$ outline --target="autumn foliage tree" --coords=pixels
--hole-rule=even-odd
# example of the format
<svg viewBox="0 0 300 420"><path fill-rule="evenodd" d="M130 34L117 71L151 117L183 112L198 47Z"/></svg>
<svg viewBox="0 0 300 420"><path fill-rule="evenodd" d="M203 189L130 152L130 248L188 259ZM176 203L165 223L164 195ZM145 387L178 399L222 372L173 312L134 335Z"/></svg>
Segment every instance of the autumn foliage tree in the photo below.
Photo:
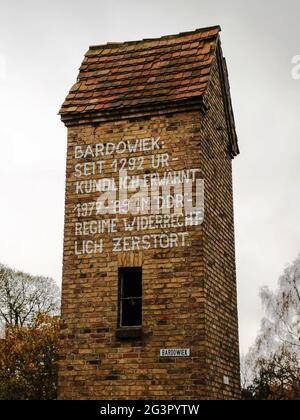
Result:
<svg viewBox="0 0 300 420"><path fill-rule="evenodd" d="M57 317L50 317L46 315L39 315L31 326L25 327L8 327L6 334L6 339L0 340L0 399L13 400L44 400L56 398L57 376L57 358L58 346L59 320Z"/></svg>
<svg viewBox="0 0 300 420"><path fill-rule="evenodd" d="M295 353L287 349L283 346L280 351L278 351L271 357L259 357L255 362L254 368L256 372L251 383L243 391L244 399L253 400L300 400L300 372L298 359Z"/></svg>
<svg viewBox="0 0 300 420"><path fill-rule="evenodd" d="M0 399L17 400L43 400L56 398L58 338L59 330L59 289L51 278L31 275L11 269L0 264L0 325L2 325L2 338L0 342Z"/></svg>
<svg viewBox="0 0 300 420"><path fill-rule="evenodd" d="M261 324L261 330L254 345L250 349L248 353L242 360L242 377L243 395L245 399L284 400L300 400L300 254L297 259L285 269L279 279L277 291L273 292L264 286L261 291L261 297L266 315Z"/></svg>

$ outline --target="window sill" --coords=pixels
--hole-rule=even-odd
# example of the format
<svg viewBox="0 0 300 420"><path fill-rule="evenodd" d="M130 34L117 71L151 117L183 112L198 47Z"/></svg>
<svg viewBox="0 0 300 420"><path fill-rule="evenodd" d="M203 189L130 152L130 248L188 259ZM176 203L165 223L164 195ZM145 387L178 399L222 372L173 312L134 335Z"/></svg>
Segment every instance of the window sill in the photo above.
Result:
<svg viewBox="0 0 300 420"><path fill-rule="evenodd" d="M143 333L142 328L143 327L119 327L116 331L116 337L119 339L138 339L142 338Z"/></svg>

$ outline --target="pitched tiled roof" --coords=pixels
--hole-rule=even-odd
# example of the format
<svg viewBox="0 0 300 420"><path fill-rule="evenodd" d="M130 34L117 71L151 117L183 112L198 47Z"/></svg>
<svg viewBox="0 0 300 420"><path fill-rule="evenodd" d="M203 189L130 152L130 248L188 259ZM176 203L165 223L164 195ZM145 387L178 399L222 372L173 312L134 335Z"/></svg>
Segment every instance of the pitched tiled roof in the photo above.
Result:
<svg viewBox="0 0 300 420"><path fill-rule="evenodd" d="M120 43L110 43L100 46L92 46L85 55L77 80L62 106L60 113L63 120L76 115L82 116L107 111L124 110L131 108L192 99L202 96L208 84L212 64L215 59L215 53L220 27L216 26L189 32L153 39Z"/></svg>

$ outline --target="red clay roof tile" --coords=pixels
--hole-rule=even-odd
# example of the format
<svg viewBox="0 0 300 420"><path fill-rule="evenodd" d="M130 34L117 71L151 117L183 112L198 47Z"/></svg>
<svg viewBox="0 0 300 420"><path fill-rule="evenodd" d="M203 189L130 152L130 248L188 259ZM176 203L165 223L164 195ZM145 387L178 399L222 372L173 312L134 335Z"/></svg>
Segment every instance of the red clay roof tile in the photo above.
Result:
<svg viewBox="0 0 300 420"><path fill-rule="evenodd" d="M176 35L166 36L156 39L118 43L112 43L102 46L92 46L85 55L77 80L63 104L60 111L63 120L64 116L97 112L104 110L150 105L154 103L169 102L188 99L202 96L208 84L211 67L215 57L215 53L220 27L216 26Z"/></svg>

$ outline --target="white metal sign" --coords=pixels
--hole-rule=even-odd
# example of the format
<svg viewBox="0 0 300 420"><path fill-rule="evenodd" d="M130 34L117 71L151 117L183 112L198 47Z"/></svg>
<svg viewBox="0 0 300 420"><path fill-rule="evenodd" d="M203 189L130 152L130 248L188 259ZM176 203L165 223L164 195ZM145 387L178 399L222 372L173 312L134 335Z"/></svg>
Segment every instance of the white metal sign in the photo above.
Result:
<svg viewBox="0 0 300 420"><path fill-rule="evenodd" d="M190 355L190 349L160 349L160 356L163 357L189 357Z"/></svg>

